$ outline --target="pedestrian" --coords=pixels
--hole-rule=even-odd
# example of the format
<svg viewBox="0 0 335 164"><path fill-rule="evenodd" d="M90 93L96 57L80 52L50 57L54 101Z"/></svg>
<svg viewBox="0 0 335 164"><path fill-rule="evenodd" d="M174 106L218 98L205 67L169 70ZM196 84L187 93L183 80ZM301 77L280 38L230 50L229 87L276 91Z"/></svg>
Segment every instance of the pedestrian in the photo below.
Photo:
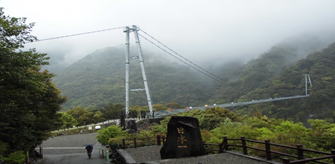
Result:
<svg viewBox="0 0 335 164"><path fill-rule="evenodd" d="M93 146L90 144L85 147L85 148L87 152L88 158L91 159L91 155L93 150Z"/></svg>

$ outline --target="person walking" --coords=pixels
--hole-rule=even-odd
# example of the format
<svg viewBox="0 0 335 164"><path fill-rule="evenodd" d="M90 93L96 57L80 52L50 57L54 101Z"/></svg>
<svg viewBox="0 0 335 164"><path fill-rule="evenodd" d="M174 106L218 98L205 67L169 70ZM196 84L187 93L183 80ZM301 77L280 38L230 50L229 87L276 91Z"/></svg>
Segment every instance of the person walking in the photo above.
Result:
<svg viewBox="0 0 335 164"><path fill-rule="evenodd" d="M91 159L91 155L93 150L93 146L90 144L85 147L85 148L87 152L88 158Z"/></svg>

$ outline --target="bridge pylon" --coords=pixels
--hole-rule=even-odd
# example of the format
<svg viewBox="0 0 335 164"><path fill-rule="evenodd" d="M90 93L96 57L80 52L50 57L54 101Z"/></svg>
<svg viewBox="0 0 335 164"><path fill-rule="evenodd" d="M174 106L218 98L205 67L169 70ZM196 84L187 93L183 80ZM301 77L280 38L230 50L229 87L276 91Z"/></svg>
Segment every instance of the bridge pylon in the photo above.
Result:
<svg viewBox="0 0 335 164"><path fill-rule="evenodd" d="M134 25L131 27L126 26L124 31L126 35L125 50L125 117L128 118L129 112L129 91L145 91L147 100L147 104L149 109L150 115L150 117L153 117L153 110L151 97L145 70L144 63L143 53L138 33L139 29L137 26ZM137 47L137 56L133 56L138 60L140 65L141 71L144 87L144 89L142 88L133 89L129 89L129 68L130 62L129 58L130 52L130 35L131 31L134 34L135 40Z"/></svg>

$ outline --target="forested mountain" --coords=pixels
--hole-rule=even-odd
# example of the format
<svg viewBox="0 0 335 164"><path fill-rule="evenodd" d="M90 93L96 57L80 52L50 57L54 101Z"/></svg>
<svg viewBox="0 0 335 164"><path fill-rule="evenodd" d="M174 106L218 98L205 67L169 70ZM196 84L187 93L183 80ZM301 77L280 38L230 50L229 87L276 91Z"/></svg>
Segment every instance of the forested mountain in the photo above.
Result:
<svg viewBox="0 0 335 164"><path fill-rule="evenodd" d="M284 118L291 118L297 120L306 120L307 117L319 117L324 118L329 117L331 113L331 109L334 105L331 94L335 93L331 85L334 75L334 69L330 62L334 63L334 45L317 53L323 46L317 39L310 38L303 40L286 41L273 47L259 57L245 64L237 61L216 66L211 70L222 77L225 80L221 83L216 83L185 66L158 54L145 52L145 64L153 101L154 104L174 102L186 106L193 105L191 106L202 105L208 103L225 103L233 101L249 101L253 99L260 99L273 97L290 96L304 93L303 74L310 73L314 84L311 97L307 99L297 100L293 100L282 102L261 104L240 108L241 111L248 112L256 110L272 116ZM63 93L68 99L67 103L64 105L65 109L76 106L89 106L94 107L104 105L111 103L124 103L124 49L121 47L112 47L99 50L89 55L65 69L65 70L54 79L58 87L62 89ZM130 81L131 88L143 88L143 84L138 63L133 62L131 66ZM131 105L146 105L144 92L131 92ZM317 109L322 109L322 112L313 112Z"/></svg>
<svg viewBox="0 0 335 164"><path fill-rule="evenodd" d="M264 87L255 89L241 98L249 99L251 98L271 97L286 96L298 94L304 94L304 85L303 74L309 73L312 79L313 86L310 92L311 96L308 98L297 100L293 100L281 102L261 104L248 107L250 109L258 110L268 115L283 118L288 118L303 121L309 118L325 118L335 122L335 84L335 43L319 52L314 53L301 60L294 65L286 69L278 76L274 78Z"/></svg>
<svg viewBox="0 0 335 164"><path fill-rule="evenodd" d="M231 70L231 75L226 77L226 81L216 92L211 99L214 102L219 102L223 103L231 101L246 100L248 99L242 99L244 95L258 88L262 88L266 86L266 84L279 74L289 66L293 65L299 60L305 57L309 54L318 50L322 48L323 44L315 38L311 37L306 38L289 40L281 43L273 47L268 51L259 57L255 59L250 61L244 65L238 67L234 70ZM227 74L223 68L219 71ZM251 96L251 99L257 98ZM236 68L236 63L235 66L231 66Z"/></svg>
<svg viewBox="0 0 335 164"><path fill-rule="evenodd" d="M54 79L58 87L62 89L63 93L68 99L65 105L65 108L76 106L95 106L104 105L110 103L124 103L124 50L121 46L99 50L89 55L65 69L65 70ZM194 104L199 104L205 101L211 93L206 91L211 90L211 82L196 73L185 66L171 61L163 56L159 56L156 54L145 53L145 64L153 101L155 103L159 103L176 102L183 105ZM133 60L130 69L130 88L144 88L142 78L138 61ZM131 92L130 96L132 105L145 105L146 101L144 92Z"/></svg>

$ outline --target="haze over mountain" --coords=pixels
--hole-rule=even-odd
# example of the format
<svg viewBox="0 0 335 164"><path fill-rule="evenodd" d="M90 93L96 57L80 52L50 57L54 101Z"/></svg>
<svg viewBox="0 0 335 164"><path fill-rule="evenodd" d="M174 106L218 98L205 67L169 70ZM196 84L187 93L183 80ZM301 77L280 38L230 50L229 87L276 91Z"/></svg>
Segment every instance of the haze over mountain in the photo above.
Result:
<svg viewBox="0 0 335 164"><path fill-rule="evenodd" d="M314 35L324 39L330 36L334 36L335 23L333 20L335 1L331 0L308 1L304 0L283 0L279 1L257 0L250 1L240 0L225 1L219 0L196 0L143 0L139 1L133 0L102 0L98 2L77 0L70 1L66 0L51 1L39 0L28 1L16 0L1 0L0 4L9 15L20 17L27 17L27 22L36 22L33 33L39 39L104 29L113 27L137 25L187 57L196 57L195 62L207 60L228 60L242 58L248 60L255 58L272 46L289 37L303 35ZM62 50L65 57L63 62L71 64L93 51L106 47L119 45L124 43L124 37L123 28L119 30L61 39L24 45L28 48L35 48L40 52L45 52L49 54Z"/></svg>
<svg viewBox="0 0 335 164"><path fill-rule="evenodd" d="M55 82L62 90L64 94L69 98L65 106L72 107L77 105L90 106L104 105L110 103L124 103L124 49L119 47L111 47L96 51L68 67L55 78ZM157 103L172 102L177 102L184 105L191 104L198 104L211 94L207 92L211 87L212 82L206 79L188 68L163 56L150 54L144 56L149 85L151 90L153 102ZM130 69L130 84L131 88L143 88L143 83L139 67L138 61L132 61ZM131 99L132 105L145 105L145 97L144 92L131 93Z"/></svg>
<svg viewBox="0 0 335 164"><path fill-rule="evenodd" d="M318 118L327 119L330 121L335 121L335 114L334 110L335 106L335 89L334 85L335 81L335 42L321 51L316 52L309 55L295 64L289 67L280 73L279 76L273 78L265 84L265 86L260 88L256 88L247 94L241 97L243 99L270 97L287 96L300 93L300 94L304 94L304 83L303 74L310 74L312 81L312 86L309 92L311 96L307 98L298 100L293 100L255 105L244 108L250 111L259 111L265 114L281 118L287 118L301 121L305 121L310 118Z"/></svg>
<svg viewBox="0 0 335 164"><path fill-rule="evenodd" d="M257 58L246 63L235 61L221 63L217 62L213 65L207 64L206 68L217 74L223 79L223 83L217 83L182 64L170 58L158 53L145 52L145 64L153 101L155 104L175 102L185 106L192 106L203 105L209 103L225 103L233 101L245 101L273 97L297 95L303 93L302 85L303 75L306 71L298 70L294 78L284 73L306 60L306 56L320 50L325 47L325 43L313 37L304 37L287 40L273 47L261 55ZM109 103L124 103L124 51L123 47L111 47L98 50L66 68L56 76L55 82L61 89L64 95L68 97L68 100L64 106L66 108L77 106L89 106L93 107L98 106L105 105ZM134 60L130 69L130 84L131 88L143 88L143 83L138 64ZM293 84L287 84L281 87L290 87L291 89L287 92L272 90L267 92L266 88L277 87L276 79L293 79L297 81ZM146 105L144 92L131 92L131 105ZM269 103L257 109L261 111L266 111ZM289 117L285 114L281 115L274 115L280 117ZM306 118L307 111L302 118Z"/></svg>

